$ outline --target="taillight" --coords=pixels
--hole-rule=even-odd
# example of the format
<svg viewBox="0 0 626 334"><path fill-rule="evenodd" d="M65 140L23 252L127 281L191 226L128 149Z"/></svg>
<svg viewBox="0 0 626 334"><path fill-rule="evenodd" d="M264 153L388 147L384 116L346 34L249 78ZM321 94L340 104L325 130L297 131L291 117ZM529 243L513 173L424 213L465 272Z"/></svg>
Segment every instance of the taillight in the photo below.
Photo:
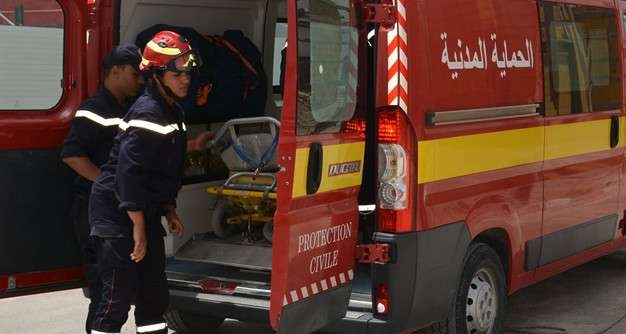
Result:
<svg viewBox="0 0 626 334"><path fill-rule="evenodd" d="M402 112L399 108L389 108L389 109L378 111L378 141L386 143L397 143L400 141L401 133L402 115L399 113Z"/></svg>
<svg viewBox="0 0 626 334"><path fill-rule="evenodd" d="M376 287L375 294L375 308L377 314L385 316L389 314L389 295L388 288L386 284L380 284Z"/></svg>
<svg viewBox="0 0 626 334"><path fill-rule="evenodd" d="M378 144L378 168L380 209L393 209L397 210L407 208L407 191L406 168L407 154L402 146L397 144Z"/></svg>
<svg viewBox="0 0 626 334"><path fill-rule="evenodd" d="M378 230L384 232L394 232L396 229L396 213L391 210L384 210L380 209L377 216L378 222Z"/></svg>
<svg viewBox="0 0 626 334"><path fill-rule="evenodd" d="M378 230L384 232L395 233L411 231L413 226L412 204L414 196L411 192L414 188L415 178L414 172L416 159L414 150L416 138L412 127L405 112L398 107L389 107L378 111L378 129L377 133L378 139L378 192L377 196L379 208L378 215Z"/></svg>

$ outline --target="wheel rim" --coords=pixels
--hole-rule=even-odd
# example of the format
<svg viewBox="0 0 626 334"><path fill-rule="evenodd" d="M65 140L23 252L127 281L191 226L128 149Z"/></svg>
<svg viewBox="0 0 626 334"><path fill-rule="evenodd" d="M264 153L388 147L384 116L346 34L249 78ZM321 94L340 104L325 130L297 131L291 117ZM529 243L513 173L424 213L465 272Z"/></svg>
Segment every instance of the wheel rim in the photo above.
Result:
<svg viewBox="0 0 626 334"><path fill-rule="evenodd" d="M466 321L468 334L475 334L492 333L498 310L498 302L495 277L488 269L484 268L476 272L469 285L466 306Z"/></svg>

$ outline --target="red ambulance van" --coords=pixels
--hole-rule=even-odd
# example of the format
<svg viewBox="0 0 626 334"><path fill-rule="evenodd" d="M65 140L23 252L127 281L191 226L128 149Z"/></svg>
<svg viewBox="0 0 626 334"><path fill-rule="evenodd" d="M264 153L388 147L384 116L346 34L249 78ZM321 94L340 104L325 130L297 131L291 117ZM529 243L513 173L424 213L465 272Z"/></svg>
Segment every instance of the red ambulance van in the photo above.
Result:
<svg viewBox="0 0 626 334"><path fill-rule="evenodd" d="M280 121L272 244L215 238L209 221L217 199L205 190L225 180L209 172L186 178L177 203L188 232L180 239L166 238L171 296L170 326L180 333L211 332L226 318L269 323L280 333L308 333L318 330L340 333L449 332L466 333L501 333L506 297L519 289L624 247L624 213L626 209L624 75L626 1L614 0L179 0L9 0L0 5L0 131L0 298L81 286L82 276L79 254L69 217L72 175L59 159L59 149L80 101L96 90L101 78L99 63L107 50L117 42L132 42L142 30L159 23L192 27L203 34L216 35L227 29L241 30L263 53L265 71L273 84L263 113ZM23 25L15 25L15 7L23 4ZM220 124L186 124L191 132ZM283 60L284 93L279 88Z"/></svg>

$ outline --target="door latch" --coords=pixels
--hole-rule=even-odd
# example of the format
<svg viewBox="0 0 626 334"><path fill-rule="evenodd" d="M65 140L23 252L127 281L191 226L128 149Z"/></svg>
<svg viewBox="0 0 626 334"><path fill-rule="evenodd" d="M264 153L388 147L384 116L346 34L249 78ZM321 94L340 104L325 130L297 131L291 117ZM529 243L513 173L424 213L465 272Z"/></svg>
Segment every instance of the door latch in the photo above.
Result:
<svg viewBox="0 0 626 334"><path fill-rule="evenodd" d="M373 263L382 264L390 262L390 256L391 244L378 243L376 244L362 244L356 246L356 251L355 255L357 260L361 263Z"/></svg>

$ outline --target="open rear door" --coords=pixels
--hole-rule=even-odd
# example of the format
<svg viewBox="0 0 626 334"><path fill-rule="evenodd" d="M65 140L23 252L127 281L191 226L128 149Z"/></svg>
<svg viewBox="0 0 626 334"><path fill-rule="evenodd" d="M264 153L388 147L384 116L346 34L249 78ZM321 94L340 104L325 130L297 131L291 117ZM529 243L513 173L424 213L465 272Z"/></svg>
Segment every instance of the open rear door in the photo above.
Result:
<svg viewBox="0 0 626 334"><path fill-rule="evenodd" d="M83 273L78 245L70 217L73 175L59 157L63 140L76 109L85 95L85 25L89 0L42 0L23 5L24 1L0 1L0 14L5 13L0 20L0 39L12 47L3 50L0 59L0 135L0 238L0 298L78 286L82 284Z"/></svg>
<svg viewBox="0 0 626 334"><path fill-rule="evenodd" d="M272 272L271 324L280 333L308 333L319 329L343 317L346 312L354 276L354 257L358 228L358 195L362 177L365 145L363 123L358 121L364 105L356 102L364 97L363 85L357 85L359 74L359 61L364 50L364 37L355 27L352 0L300 0L288 2L288 37L284 105L278 157L282 170L279 174L277 211L275 215Z"/></svg>

